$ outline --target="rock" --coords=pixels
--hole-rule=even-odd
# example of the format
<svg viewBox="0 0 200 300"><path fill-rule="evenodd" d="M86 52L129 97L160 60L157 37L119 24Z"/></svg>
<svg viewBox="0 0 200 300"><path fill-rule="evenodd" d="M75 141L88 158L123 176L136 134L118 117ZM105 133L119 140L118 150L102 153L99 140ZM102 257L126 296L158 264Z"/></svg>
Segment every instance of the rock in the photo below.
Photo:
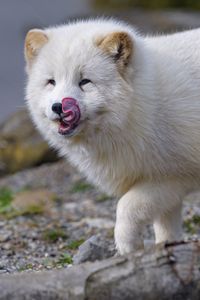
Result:
<svg viewBox="0 0 200 300"><path fill-rule="evenodd" d="M73 300L92 300L96 299L101 300L130 300L134 299L141 300L153 300L157 299L162 300L170 299L189 300L199 300L200 290L200 274L199 270L200 252L200 242L180 242L153 248L147 252L139 251L135 253L131 253L125 257L117 257L104 260L100 262L87 263L61 270L56 270L45 272L30 273L24 272L20 274L11 275L3 274L0 281L0 300L39 299L45 300L54 299L62 300L66 299Z"/></svg>
<svg viewBox="0 0 200 300"><path fill-rule="evenodd" d="M3 249L8 251L9 250L13 249L12 248L12 244L9 242L5 243L2 245L2 247ZM13 254L12 252L11 255ZM10 254L10 251L9 252Z"/></svg>
<svg viewBox="0 0 200 300"><path fill-rule="evenodd" d="M47 189L38 189L36 190L24 191L17 193L12 202L12 208L13 208L17 211L25 214L38 213L46 213L50 214L51 210L52 209L54 200L56 200L57 196L52 192L51 192Z"/></svg>
<svg viewBox="0 0 200 300"><path fill-rule="evenodd" d="M114 247L110 242L103 239L99 236L97 235L91 237L82 244L79 248L77 253L73 258L73 263L75 264L79 264L88 261L92 261L101 260L110 257L112 257L115 253Z"/></svg>
<svg viewBox="0 0 200 300"><path fill-rule="evenodd" d="M15 113L7 120L0 126L0 176L8 173L12 173L22 169L40 164L43 162L53 161L57 159L56 153L49 149L48 145L42 138L36 130L33 125L32 121L31 121L27 111L25 109Z"/></svg>
<svg viewBox="0 0 200 300"><path fill-rule="evenodd" d="M12 236L12 231L4 230L5 231L2 230L0 234L0 243L2 243L6 242L10 240Z"/></svg>

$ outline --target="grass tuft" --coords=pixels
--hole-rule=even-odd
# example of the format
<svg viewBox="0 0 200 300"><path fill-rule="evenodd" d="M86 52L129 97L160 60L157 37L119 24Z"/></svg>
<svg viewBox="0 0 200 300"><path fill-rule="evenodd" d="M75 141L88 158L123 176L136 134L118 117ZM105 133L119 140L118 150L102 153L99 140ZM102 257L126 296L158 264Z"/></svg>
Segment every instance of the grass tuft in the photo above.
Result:
<svg viewBox="0 0 200 300"><path fill-rule="evenodd" d="M59 265L63 266L67 264L72 264L73 262L72 256L66 253L63 253L63 255L62 253L56 262L57 267Z"/></svg>
<svg viewBox="0 0 200 300"><path fill-rule="evenodd" d="M68 237L64 230L63 230L59 228L60 229L48 229L43 232L43 239L48 242L55 243L60 239L64 240L68 238Z"/></svg>
<svg viewBox="0 0 200 300"><path fill-rule="evenodd" d="M30 205L23 209L18 209L20 210L11 207L8 211L5 211L4 216L8 219L10 219L22 216L27 216L40 215L44 213L44 207L39 205Z"/></svg>
<svg viewBox="0 0 200 300"><path fill-rule="evenodd" d="M74 250L78 249L80 245L84 242L84 239L79 239L81 240L74 240L70 242L67 246L67 249Z"/></svg>
<svg viewBox="0 0 200 300"><path fill-rule="evenodd" d="M200 224L200 215L193 215L191 218L187 219L183 222L183 225L186 231L191 234L196 234L198 230L198 228Z"/></svg>
<svg viewBox="0 0 200 300"><path fill-rule="evenodd" d="M10 207L13 200L13 195L12 191L8 188L6 187L2 187L4 188L0 188L0 213L5 213Z"/></svg>

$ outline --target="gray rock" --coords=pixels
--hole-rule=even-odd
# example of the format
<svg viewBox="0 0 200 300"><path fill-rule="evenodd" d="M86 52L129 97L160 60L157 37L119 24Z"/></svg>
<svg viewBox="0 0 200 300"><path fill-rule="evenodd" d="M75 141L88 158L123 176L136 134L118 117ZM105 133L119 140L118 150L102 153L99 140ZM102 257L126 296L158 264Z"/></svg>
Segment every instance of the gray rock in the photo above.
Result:
<svg viewBox="0 0 200 300"><path fill-rule="evenodd" d="M140 300L153 300L157 299L162 300L176 299L183 300L199 300L200 290L199 280L200 280L199 264L200 256L200 242L182 242L169 245L161 245L155 249L150 249L146 252L140 251L132 253L125 257L117 257L104 260L100 262L86 263L66 269L54 271L32 273L24 272L26 273L12 275L2 274L0 282L0 300L23 300L33 299L48 300L53 299L62 300L66 299L71 300L131 300L135 299Z"/></svg>
<svg viewBox="0 0 200 300"><path fill-rule="evenodd" d="M12 236L12 231L5 230L1 232L0 235L0 243L9 241Z"/></svg>
<svg viewBox="0 0 200 300"><path fill-rule="evenodd" d="M111 257L115 254L114 246L110 241L103 239L101 239L101 237L97 235L95 235L90 238L83 243L79 248L77 253L73 258L74 265L75 264L79 264L88 261L93 261L100 260Z"/></svg>
<svg viewBox="0 0 200 300"><path fill-rule="evenodd" d="M0 176L4 175L8 173L12 173L22 169L40 164L44 162L53 161L57 159L55 152L51 150L47 144L36 130L31 120L27 111L24 109L17 112L10 116L4 123L0 125Z"/></svg>

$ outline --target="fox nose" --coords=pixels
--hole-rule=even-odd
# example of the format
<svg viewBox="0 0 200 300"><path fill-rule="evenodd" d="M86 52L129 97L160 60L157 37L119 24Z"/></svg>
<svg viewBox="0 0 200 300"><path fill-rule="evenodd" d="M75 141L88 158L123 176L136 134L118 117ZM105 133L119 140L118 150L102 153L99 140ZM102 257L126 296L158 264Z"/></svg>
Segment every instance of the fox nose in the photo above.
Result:
<svg viewBox="0 0 200 300"><path fill-rule="evenodd" d="M60 103L54 103L52 106L52 111L57 114L60 115L62 112L62 104Z"/></svg>

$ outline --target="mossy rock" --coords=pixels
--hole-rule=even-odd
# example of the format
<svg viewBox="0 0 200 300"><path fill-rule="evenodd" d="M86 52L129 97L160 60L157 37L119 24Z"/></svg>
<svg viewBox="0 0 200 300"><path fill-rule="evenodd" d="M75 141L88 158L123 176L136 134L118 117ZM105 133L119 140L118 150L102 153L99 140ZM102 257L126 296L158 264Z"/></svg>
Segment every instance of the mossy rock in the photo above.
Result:
<svg viewBox="0 0 200 300"><path fill-rule="evenodd" d="M49 148L47 144L36 130L29 116L28 112L25 109L15 113L0 126L0 176L4 175L8 173L13 173L22 169L42 164L44 162L48 162L57 160L58 158L55 152Z"/></svg>
<svg viewBox="0 0 200 300"><path fill-rule="evenodd" d="M55 205L57 199L57 195L47 189L27 190L22 191L15 194L8 188L5 187L0 189L0 215L1 219L11 219L20 216L44 215L51 216L52 209Z"/></svg>
<svg viewBox="0 0 200 300"><path fill-rule="evenodd" d="M57 198L57 196L52 192L47 189L40 189L36 190L29 190L20 192L14 196L11 206L11 208L15 210L14 211L13 216L23 215L42 214L46 214L50 215L52 207L53 207ZM12 210L11 213L12 215Z"/></svg>

